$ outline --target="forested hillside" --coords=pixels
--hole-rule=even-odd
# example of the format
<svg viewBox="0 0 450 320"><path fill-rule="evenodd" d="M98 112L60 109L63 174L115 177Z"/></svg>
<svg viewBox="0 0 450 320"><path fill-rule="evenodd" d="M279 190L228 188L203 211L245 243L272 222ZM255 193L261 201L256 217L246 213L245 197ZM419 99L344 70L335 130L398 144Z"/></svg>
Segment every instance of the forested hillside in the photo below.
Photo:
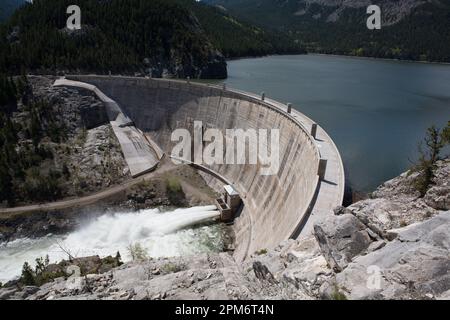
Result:
<svg viewBox="0 0 450 320"><path fill-rule="evenodd" d="M0 22L4 21L5 20L18 8L25 3L25 0L1 0L0 7Z"/></svg>
<svg viewBox="0 0 450 320"><path fill-rule="evenodd" d="M55 186L55 180L52 174L41 178L38 188L31 188L32 183L25 184L27 174L27 170L33 168L44 160L52 157L53 155L49 149L40 144L40 140L44 135L40 121L45 117L51 125L47 127L49 135L53 130L55 140L64 139L63 128L56 128L53 115L50 111L50 107L44 101L28 101L30 87L26 77L19 77L15 79L0 76L0 205L6 200L9 204L13 204L20 193L26 194L26 187L32 194L45 193L46 198L51 198L58 195ZM26 122L22 123L12 121L12 112L16 112L19 100L28 105L28 111L30 115ZM31 146L24 144L23 148L19 147L19 142L21 135L32 140ZM17 186L21 186L21 191L18 190Z"/></svg>
<svg viewBox="0 0 450 320"><path fill-rule="evenodd" d="M56 71L105 73L110 72L132 74L136 72L150 74L154 76L171 75L178 77L213 78L226 78L226 62L213 46L193 15L173 0L155 0L151 1L129 0L96 1L82 0L36 0L32 5L28 4L18 10L1 30L0 66L3 72L18 73L24 68L30 71L47 73ZM67 6L77 3L82 9L82 29L73 31L66 30Z"/></svg>
<svg viewBox="0 0 450 320"><path fill-rule="evenodd" d="M281 32L294 38L310 52L415 60L438 61L450 62L450 0L434 0L430 1L412 0L368 0L352 1L328 0L204 0L204 2L226 8L230 13L259 26ZM381 7L382 30L368 30L366 26L368 16L366 12L368 4L377 4Z"/></svg>
<svg viewBox="0 0 450 320"><path fill-rule="evenodd" d="M74 72L85 73L89 72L102 73L143 74L159 77L167 76L199 78L223 78L227 76L225 58L283 53L303 53L303 49L291 39L274 32L268 32L237 20L223 11L192 0L113 0L107 1L73 0L35 0L32 4L28 4L18 10L0 29L0 72L11 74L18 74L25 70L36 73ZM66 27L67 18L66 9L71 4L77 4L81 9L82 30L69 31Z"/></svg>
<svg viewBox="0 0 450 320"><path fill-rule="evenodd" d="M305 49L291 37L281 32L260 27L255 27L255 25L239 20L225 11L217 7L213 7L189 0L178 0L182 3L189 9L193 11L212 42L227 58L234 58L248 56L258 56L272 54L306 53Z"/></svg>
<svg viewBox="0 0 450 320"><path fill-rule="evenodd" d="M56 77L32 76L20 76L10 77L0 76L0 206L55 200L66 197L79 196L87 193L91 193L112 185L121 183L130 176L120 146L107 119L106 112L100 100L93 94L75 89L51 86Z"/></svg>

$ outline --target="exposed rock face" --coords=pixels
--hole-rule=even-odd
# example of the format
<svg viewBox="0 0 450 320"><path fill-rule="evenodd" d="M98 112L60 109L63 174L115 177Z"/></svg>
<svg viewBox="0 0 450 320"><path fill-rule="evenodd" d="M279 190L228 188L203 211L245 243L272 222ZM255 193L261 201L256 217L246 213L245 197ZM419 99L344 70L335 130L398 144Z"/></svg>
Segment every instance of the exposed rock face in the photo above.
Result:
<svg viewBox="0 0 450 320"><path fill-rule="evenodd" d="M397 234L397 238L380 249L365 255L358 256L350 263L344 271L336 275L336 285L351 299L422 299L446 296L450 287L450 261L449 257L450 241L450 210L436 216L424 222L416 224L400 229Z"/></svg>
<svg viewBox="0 0 450 320"><path fill-rule="evenodd" d="M381 8L383 25L391 25L399 22L413 12L417 8L427 3L435 3L440 5L439 1L427 0L326 0L286 0L282 1L262 0L205 0L208 2L215 4L220 7L244 11L248 8L257 6L259 10L262 7L269 12L274 12L281 11L287 15L291 15L305 19L310 18L316 20L320 19L328 23L334 23L348 20L348 14L350 9L357 9L365 12L366 8L370 5L377 5Z"/></svg>
<svg viewBox="0 0 450 320"><path fill-rule="evenodd" d="M340 231L341 238L324 234L328 243L333 243L326 252L322 251L314 238L305 239L300 242L291 240L266 253L256 254L242 265L236 263L229 253L213 254L180 258L152 259L148 261L129 263L102 274L93 274L75 281L76 287L72 287L70 280L58 279L41 287L32 294L23 294L28 288L11 292L10 288L0 289L0 296L4 299L18 298L37 299L243 299L336 299L336 291L348 299L430 299L447 298L450 288L449 263L450 211L440 214L424 222L412 225L397 231L397 238L390 242L383 240L371 241L368 247L365 238L361 243L361 236L348 238L346 231ZM346 216L337 220L339 224L345 226L347 230L356 230L371 233L363 229L360 221ZM342 271L334 272L329 266L330 257Z"/></svg>
<svg viewBox="0 0 450 320"><path fill-rule="evenodd" d="M199 73L199 77L202 79L224 79L228 77L227 66L227 62L226 64L225 58L218 50L210 52L209 60L205 67L202 68Z"/></svg>
<svg viewBox="0 0 450 320"><path fill-rule="evenodd" d="M314 230L315 236L320 246L321 250L329 265L336 271L342 271L353 258L367 249L372 241L373 241L370 235L374 235L369 229L352 214L346 214L333 217L324 222L314 226Z"/></svg>
<svg viewBox="0 0 450 320"><path fill-rule="evenodd" d="M450 299L450 211L440 210L447 205L450 161L446 160L439 162L434 185L424 198L419 198L411 184L415 174L406 174L387 182L373 193L375 198L359 202L347 208L342 207L336 208L326 221L316 224L314 228L315 237L299 241L289 240L270 250L261 248L240 265L228 253L212 254L189 257L158 259L129 263L101 274L94 274L78 280L76 289L62 278L38 288L28 286L20 289L0 288L0 299L233 299Z"/></svg>
<svg viewBox="0 0 450 320"><path fill-rule="evenodd" d="M83 106L80 108L80 112L83 123L86 129L92 129L109 122L104 104L99 101L94 103L89 106Z"/></svg>
<svg viewBox="0 0 450 320"><path fill-rule="evenodd" d="M290 241L268 253L256 255L243 265L237 264L229 253L205 254L192 257L164 258L132 262L101 274L91 274L83 277L66 280L60 278L37 289L31 294L25 295L26 299L32 300L73 299L108 299L123 300L134 299L138 300L149 299L155 300L168 299L172 300L189 299L311 299L317 296L320 285L333 274L321 256L315 241L311 238L301 243ZM11 291L11 288L0 289L0 299L21 299L23 291L27 289Z"/></svg>
<svg viewBox="0 0 450 320"><path fill-rule="evenodd" d="M437 210L450 210L450 165L448 160L438 162L438 169L435 173L435 185L430 188L427 192L424 198L425 203L429 206Z"/></svg>
<svg viewBox="0 0 450 320"><path fill-rule="evenodd" d="M351 299L388 299L447 298L450 287L450 256L449 252L450 234L450 212L448 206L450 171L449 159L438 162L433 186L429 189L424 198L420 198L413 186L418 173L408 172L385 183L374 192L371 199L361 201L346 208L336 208L335 214L324 222L315 226L315 235L319 242L324 256L328 263L336 272L335 280L324 284L321 290L322 298L331 298L338 291Z"/></svg>
<svg viewBox="0 0 450 320"><path fill-rule="evenodd" d="M411 172L407 172L385 183L372 193L371 199L360 201L348 207L346 211L353 214L375 231L382 232L394 228L398 228L406 226L410 224L425 220L435 215L444 210L449 210L450 206L450 159L438 161L435 173L434 184L427 192L424 198L420 198L419 192L414 189L414 180L417 176L417 173Z"/></svg>
<svg viewBox="0 0 450 320"><path fill-rule="evenodd" d="M27 298L29 299L112 299L121 300L136 299L140 300L151 299L155 300L164 299L218 299L247 298L250 294L247 288L249 286L240 275L232 258L227 253L222 254L202 255L196 257L163 259L159 259L130 263L103 274L93 274L84 278L74 279L75 287L62 279L41 287L39 291Z"/></svg>
<svg viewBox="0 0 450 320"><path fill-rule="evenodd" d="M50 171L57 172L55 196L44 198L35 198L29 189L40 189L35 186L40 180L27 173L24 179L17 179L13 181L15 189L15 205L31 203L52 201L67 197L77 196L101 190L112 185L117 185L130 178L129 170L122 153L121 147L109 123L103 103L90 91L71 88L53 87L54 77L28 76L29 84L22 97L17 103L17 109L11 116L11 120L21 128L17 133L18 138L16 149L22 158L31 157L37 158L22 168L25 172L35 170L41 178L48 176ZM46 151L46 156L36 155L36 151L32 151L35 143L40 148ZM32 124L38 128L34 134L29 133ZM39 114L38 121L33 121L33 114ZM41 103L40 108L36 107L36 103Z"/></svg>
<svg viewBox="0 0 450 320"><path fill-rule="evenodd" d="M328 15L327 22L335 22L339 20L347 8L366 8L370 5L377 4L383 9L383 19L384 25L390 25L398 22L405 17L410 14L413 9L426 3L428 1L420 0L404 0L400 1L384 0L372 1L374 0L304 0L298 2L304 9L302 10L306 13L310 9L317 5L324 7L328 7L333 9L332 13Z"/></svg>
<svg viewBox="0 0 450 320"><path fill-rule="evenodd" d="M227 70L227 64L224 56L218 51L211 48L208 54L208 61L200 66L192 64L180 64L178 61L178 57L173 57L169 60L161 59L162 58L157 59L152 63L150 59L146 59L145 75L148 75L154 78L188 78L186 77L205 79L226 79L228 75ZM195 59L192 57L191 61Z"/></svg>

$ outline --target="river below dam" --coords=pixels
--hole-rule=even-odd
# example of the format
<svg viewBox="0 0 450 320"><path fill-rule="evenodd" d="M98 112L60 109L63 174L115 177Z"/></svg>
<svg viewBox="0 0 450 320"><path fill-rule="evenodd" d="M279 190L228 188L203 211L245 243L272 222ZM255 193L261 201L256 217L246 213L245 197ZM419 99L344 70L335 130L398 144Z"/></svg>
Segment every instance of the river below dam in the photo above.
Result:
<svg viewBox="0 0 450 320"><path fill-rule="evenodd" d="M97 255L104 257L109 255L113 256L119 251L124 262L131 261L129 246L139 244L145 251L149 257L166 257L188 255L209 252L223 251L223 224L210 223L220 215L215 206L203 206L164 212L158 209L148 209L135 212L106 214L84 223L78 230L63 236L50 235L46 237L35 239L20 239L6 243L0 243L0 282L4 283L19 276L24 262L27 262L34 266L35 259L40 257L44 258L48 254L51 262L57 262L68 258L67 250L73 257L83 257Z"/></svg>
<svg viewBox="0 0 450 320"><path fill-rule="evenodd" d="M423 139L426 129L433 124L442 128L450 119L450 65L415 63L319 55L298 55L294 56L274 56L228 61L229 78L225 81L229 87L257 93L265 92L266 96L285 103L291 102L295 108L316 121L326 130L336 143L343 159L346 172L347 183L352 189L362 192L370 192L383 182L398 175L409 168L418 157L418 143Z"/></svg>

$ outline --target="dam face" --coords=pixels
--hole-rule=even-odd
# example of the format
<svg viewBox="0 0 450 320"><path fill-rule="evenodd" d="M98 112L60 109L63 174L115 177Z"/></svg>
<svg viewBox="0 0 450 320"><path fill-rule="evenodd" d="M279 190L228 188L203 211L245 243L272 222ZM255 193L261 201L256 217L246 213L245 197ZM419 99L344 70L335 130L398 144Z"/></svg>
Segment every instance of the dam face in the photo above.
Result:
<svg viewBox="0 0 450 320"><path fill-rule="evenodd" d="M212 86L175 81L120 77L74 76L71 79L94 85L118 104L126 115L135 122L136 127L148 134L166 153L170 154L176 142L171 142L171 134L176 129L187 129L192 132L194 128L194 121L202 121L205 127L221 130L225 136L225 129L279 129L280 135L280 165L277 174L265 176L260 174L258 165L236 165L218 164L207 167L231 183L243 198L244 206L234 224L236 239L235 257L240 260L258 250L265 248L270 248L295 235L299 227L304 224L315 204L320 186L320 180L318 175L321 156L316 141L302 125L286 112L257 98ZM339 194L331 205L340 205L343 199ZM218 184L218 180L211 176L206 178L210 184Z"/></svg>

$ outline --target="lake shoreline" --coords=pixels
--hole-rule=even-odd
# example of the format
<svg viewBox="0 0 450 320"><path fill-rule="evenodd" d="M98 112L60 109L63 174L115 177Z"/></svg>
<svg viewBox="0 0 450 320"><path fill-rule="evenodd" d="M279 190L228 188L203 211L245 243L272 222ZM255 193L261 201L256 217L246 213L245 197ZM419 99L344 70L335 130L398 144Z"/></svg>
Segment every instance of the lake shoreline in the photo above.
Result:
<svg viewBox="0 0 450 320"><path fill-rule="evenodd" d="M422 141L427 129L432 125L439 127L445 126L450 117L450 69L447 64L386 62L381 59L317 54L306 55L285 55L228 61L229 78L226 82L227 87L240 89L249 92L265 92L266 96L278 100L292 103L293 107L312 119L325 129L335 142L342 156L348 182L357 193L356 198L373 191L383 182L407 170L418 157L417 144Z"/></svg>
<svg viewBox="0 0 450 320"><path fill-rule="evenodd" d="M247 56L232 58L227 58L225 62L229 62L241 60L254 59L281 56L279 57L296 56L323 56L354 59L366 60L383 61L397 62L404 63L402 62L409 63L415 63L427 65L435 65L450 66L450 62L439 62L431 61L411 60L402 59L386 58L382 58L366 56L339 55L337 54L312 53L311 53L306 53L302 54L275 54L260 56Z"/></svg>

